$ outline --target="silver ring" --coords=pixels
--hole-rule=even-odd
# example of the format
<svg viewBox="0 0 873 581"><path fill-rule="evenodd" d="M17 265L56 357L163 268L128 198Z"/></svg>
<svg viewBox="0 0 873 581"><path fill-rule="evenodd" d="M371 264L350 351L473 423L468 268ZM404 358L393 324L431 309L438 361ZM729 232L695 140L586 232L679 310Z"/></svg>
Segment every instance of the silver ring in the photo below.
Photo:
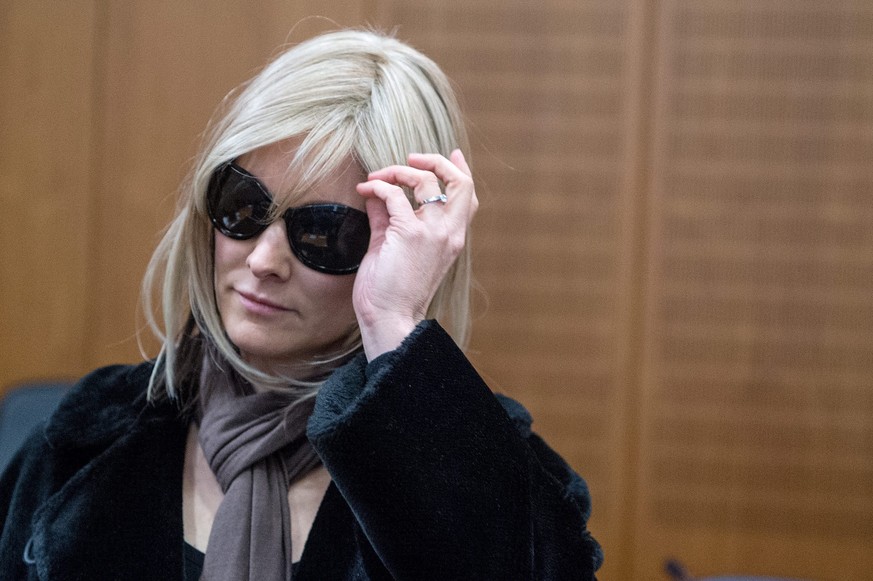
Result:
<svg viewBox="0 0 873 581"><path fill-rule="evenodd" d="M419 208L424 206L424 205L436 202L447 203L447 196L444 194L440 194L435 196L428 198L424 200L419 203Z"/></svg>

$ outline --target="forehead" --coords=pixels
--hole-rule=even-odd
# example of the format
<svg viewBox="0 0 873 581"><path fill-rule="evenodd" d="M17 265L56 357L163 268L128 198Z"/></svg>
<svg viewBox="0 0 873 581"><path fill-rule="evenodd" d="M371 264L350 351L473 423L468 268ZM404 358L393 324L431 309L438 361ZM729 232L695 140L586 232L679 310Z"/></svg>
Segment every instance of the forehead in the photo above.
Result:
<svg viewBox="0 0 873 581"><path fill-rule="evenodd" d="M366 179L366 175L362 167L349 154L339 162L334 169L311 185L300 187L300 169L295 168L295 157L299 140L287 140L259 148L238 157L236 162L259 180L269 191L278 206L298 206L311 203L339 203L363 210L365 205L364 199L356 192L355 186Z"/></svg>

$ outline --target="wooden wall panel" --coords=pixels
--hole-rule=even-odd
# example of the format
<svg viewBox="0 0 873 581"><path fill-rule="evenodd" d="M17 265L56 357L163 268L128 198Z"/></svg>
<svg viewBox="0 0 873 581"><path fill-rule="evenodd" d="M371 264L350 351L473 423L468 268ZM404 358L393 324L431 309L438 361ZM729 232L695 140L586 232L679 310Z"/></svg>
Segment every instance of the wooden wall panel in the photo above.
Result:
<svg viewBox="0 0 873 581"><path fill-rule="evenodd" d="M12 383L37 377L73 375L82 369L87 302L90 291L87 274L91 263L89 232L94 225L88 194L93 184L89 167L93 157L91 91L93 80L95 2L79 2L74 5L23 1L5 1L0 9L0 195L3 216L0 243L0 389Z"/></svg>
<svg viewBox="0 0 873 581"><path fill-rule="evenodd" d="M536 428L588 481L594 496L593 531L610 554L602 578L621 578L620 538L625 506L623 403L627 387L630 284L634 212L628 212L627 189L636 168L629 156L636 82L629 2L561 0L541 2L439 2L405 0L385 3L379 21L397 23L399 35L435 58L458 85L472 127L473 163L481 205L474 227L474 273L485 294L478 301L471 357L493 389L518 397L533 413Z"/></svg>
<svg viewBox="0 0 873 581"><path fill-rule="evenodd" d="M873 55L873 10L868 3L845 1L676 0L664 3L659 28L651 215L652 226L637 543L637 578L644 579L670 555L681 557L698 575L731 572L792 576L825 580L868 579L873 567L873 302Z"/></svg>

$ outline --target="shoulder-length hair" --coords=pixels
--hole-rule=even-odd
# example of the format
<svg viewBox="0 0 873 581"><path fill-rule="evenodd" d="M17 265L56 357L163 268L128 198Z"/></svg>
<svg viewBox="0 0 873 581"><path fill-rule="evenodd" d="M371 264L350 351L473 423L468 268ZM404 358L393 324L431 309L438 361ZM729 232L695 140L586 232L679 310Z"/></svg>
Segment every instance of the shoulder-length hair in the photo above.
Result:
<svg viewBox="0 0 873 581"><path fill-rule="evenodd" d="M455 148L469 149L459 105L449 80L434 62L416 50L393 38L373 31L347 30L325 34L284 50L257 75L229 95L207 128L205 143L181 189L178 210L151 259L143 283L142 301L147 322L162 344L148 392L152 399L167 396L185 403L192 401L204 354L203 343L208 340L229 365L249 381L266 387L291 386L303 398L315 395L320 383L270 375L246 363L225 333L215 300L213 277L213 230L207 214L205 194L211 174L221 165L257 148L293 138L299 143L288 169L299 192L326 178L351 156L366 173L393 164L405 164L409 152L448 154ZM470 324L470 254L468 245L447 274L428 309L427 317L439 319L462 349L467 346ZM349 336L342 351L312 362L313 367L335 366L362 347L358 330ZM282 204L290 205L293 195Z"/></svg>

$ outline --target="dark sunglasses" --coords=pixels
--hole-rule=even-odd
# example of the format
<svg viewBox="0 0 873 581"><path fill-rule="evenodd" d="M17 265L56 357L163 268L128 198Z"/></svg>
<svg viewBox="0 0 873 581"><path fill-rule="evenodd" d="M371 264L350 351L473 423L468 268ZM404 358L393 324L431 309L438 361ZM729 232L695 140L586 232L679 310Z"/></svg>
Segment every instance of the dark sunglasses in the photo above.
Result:
<svg viewBox="0 0 873 581"><path fill-rule="evenodd" d="M369 223L366 213L342 204L311 204L287 210L283 215L292 252L305 265L315 270L330 274L348 274L356 272L368 248L370 233ZM257 236L270 225L270 214L274 207L271 194L260 181L237 164L230 162L217 168L210 179L207 194L208 214L215 228L222 234L233 239L244 240Z"/></svg>

